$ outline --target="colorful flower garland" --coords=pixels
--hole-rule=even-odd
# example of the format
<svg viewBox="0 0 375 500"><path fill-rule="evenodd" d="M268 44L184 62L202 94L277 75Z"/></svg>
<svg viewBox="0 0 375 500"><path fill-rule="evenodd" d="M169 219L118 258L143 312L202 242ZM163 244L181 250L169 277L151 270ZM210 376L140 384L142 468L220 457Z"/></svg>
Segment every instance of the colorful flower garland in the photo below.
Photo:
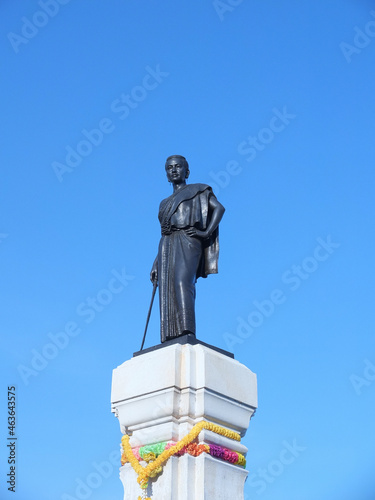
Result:
<svg viewBox="0 0 375 500"><path fill-rule="evenodd" d="M129 442L129 436L125 434L122 438L123 455L121 460L122 466L128 461L138 475L137 480L143 490L143 495L137 500L152 500L144 497L144 493L148 486L149 478L155 477L162 471L162 467L172 455L180 456L186 453L194 456L198 456L205 452L213 456L243 467L246 465L246 459L242 454L235 452L217 445L198 444L194 442L202 430L205 429L237 441L241 439L239 434L207 421L202 421L195 425L189 433L182 439L176 443L170 442L164 442L132 449ZM147 466L142 467L138 461L143 460L147 462Z"/></svg>

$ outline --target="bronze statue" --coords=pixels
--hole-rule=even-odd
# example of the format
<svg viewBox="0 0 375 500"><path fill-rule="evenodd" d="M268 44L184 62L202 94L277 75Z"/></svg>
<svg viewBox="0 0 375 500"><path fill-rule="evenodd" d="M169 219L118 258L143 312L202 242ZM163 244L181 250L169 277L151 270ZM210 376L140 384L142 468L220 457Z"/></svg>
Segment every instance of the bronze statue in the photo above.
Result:
<svg viewBox="0 0 375 500"><path fill-rule="evenodd" d="M196 335L195 321L195 284L199 276L205 278L209 274L218 273L218 255L219 251L218 236L218 225L224 213L225 209L217 200L210 186L203 184L186 184L190 172L188 163L184 157L179 155L174 155L167 158L165 167L168 180L173 186L173 194L160 203L159 214L159 219L161 226L161 238L157 255L150 274L151 282L159 284L160 319L161 343L189 333Z"/></svg>

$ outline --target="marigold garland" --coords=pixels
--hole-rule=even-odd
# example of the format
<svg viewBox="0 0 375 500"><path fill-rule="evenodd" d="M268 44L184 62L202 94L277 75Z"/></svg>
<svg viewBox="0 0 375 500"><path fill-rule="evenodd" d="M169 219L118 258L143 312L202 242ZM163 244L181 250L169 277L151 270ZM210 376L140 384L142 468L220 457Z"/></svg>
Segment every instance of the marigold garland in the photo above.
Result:
<svg viewBox="0 0 375 500"><path fill-rule="evenodd" d="M245 466L246 460L244 456L238 453L216 445L212 445L198 444L193 442L198 436L203 429L208 430L237 441L241 439L239 434L233 431L207 421L202 421L195 425L187 435L175 444L163 442L142 447L138 447L133 450L130 445L128 435L122 436L123 455L121 459L121 464L130 463L132 467L138 475L137 480L143 490L147 489L149 478L156 477L162 470L162 465L173 455L180 456L186 453L194 456L198 456L205 452L215 457L220 458L236 465ZM148 463L146 467L141 466L139 462L142 459ZM137 500L143 500L140 496ZM144 500L151 500L149 497Z"/></svg>

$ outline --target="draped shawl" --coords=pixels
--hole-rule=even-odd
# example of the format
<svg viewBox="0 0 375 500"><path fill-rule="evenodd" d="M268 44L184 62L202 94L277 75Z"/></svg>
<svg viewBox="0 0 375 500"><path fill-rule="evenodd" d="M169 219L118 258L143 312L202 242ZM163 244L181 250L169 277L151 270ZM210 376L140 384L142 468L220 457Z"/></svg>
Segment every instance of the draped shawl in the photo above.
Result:
<svg viewBox="0 0 375 500"><path fill-rule="evenodd" d="M195 227L202 231L206 230L209 223L209 198L214 195L210 186L200 183L186 185L175 194L163 200L160 205L159 212L159 220L161 225L162 235L167 234L174 229L185 229L191 227ZM213 274L218 273L219 240L218 242L219 229L217 227L208 239L202 241L202 254L200 263L197 271L196 278L201 277L206 278L208 274Z"/></svg>

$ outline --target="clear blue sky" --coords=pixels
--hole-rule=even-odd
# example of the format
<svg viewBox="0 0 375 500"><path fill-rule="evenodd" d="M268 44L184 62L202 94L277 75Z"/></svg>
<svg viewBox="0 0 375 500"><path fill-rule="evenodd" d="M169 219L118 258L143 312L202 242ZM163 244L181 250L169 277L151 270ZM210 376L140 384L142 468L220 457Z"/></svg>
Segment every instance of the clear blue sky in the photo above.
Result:
<svg viewBox="0 0 375 500"><path fill-rule="evenodd" d="M118 423L110 411L111 371L140 347L151 291L149 272L156 252L160 231L157 218L159 201L171 193L164 171L165 157L175 153L186 155L191 167L190 181L211 184L226 210L220 229L220 274L197 283L197 330L199 339L230 351L258 375L259 407L243 442L249 447L246 500L375 500L375 434L373 428L375 405L374 277L374 114L375 2L367 0L287 0L275 3L270 0L165 2L137 1L7 1L0 4L1 104L1 212L0 233L2 366L1 403L1 497L23 500L64 500L77 497L77 486L95 477L95 465L109 460L112 452L118 450L121 436ZM17 385L17 493L6 491L7 385ZM123 494L116 467L85 493L93 500L121 499ZM154 309L146 346L159 343L157 306ZM295 449L282 464L288 446Z"/></svg>

